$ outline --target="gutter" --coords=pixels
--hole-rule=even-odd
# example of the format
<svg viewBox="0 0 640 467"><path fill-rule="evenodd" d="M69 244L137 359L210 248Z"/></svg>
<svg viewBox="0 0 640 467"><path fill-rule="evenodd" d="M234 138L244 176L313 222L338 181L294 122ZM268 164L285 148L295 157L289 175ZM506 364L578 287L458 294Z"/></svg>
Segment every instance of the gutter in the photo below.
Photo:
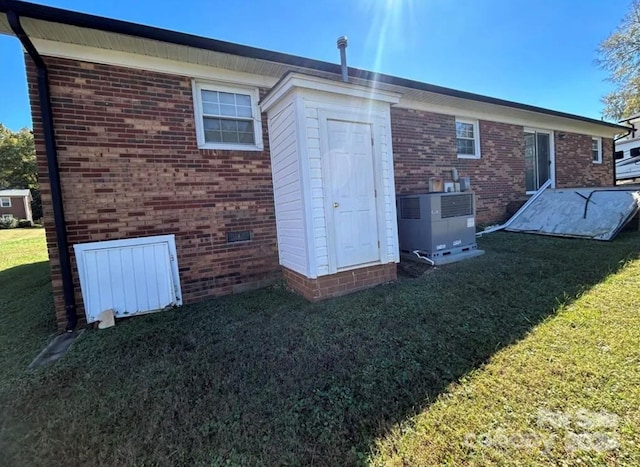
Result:
<svg viewBox="0 0 640 467"><path fill-rule="evenodd" d="M276 63L291 66L322 71L338 75L342 74L341 65L333 63L213 39L140 24L25 2L13 0L0 0L0 11L14 11L21 16L43 21L51 22L163 42ZM348 68L348 76L378 83L382 83L474 101L538 113L620 129L628 128L618 124L534 106L416 81L356 68Z"/></svg>
<svg viewBox="0 0 640 467"><path fill-rule="evenodd" d="M47 68L42 57L38 52L24 30L20 22L20 18L16 12L12 10L7 12L7 18L11 28L37 67L38 91L46 153L47 165L51 192L53 213L63 288L63 295L67 320L66 331L73 332L77 324L77 314L68 245L68 243L62 197L57 151L56 147Z"/></svg>

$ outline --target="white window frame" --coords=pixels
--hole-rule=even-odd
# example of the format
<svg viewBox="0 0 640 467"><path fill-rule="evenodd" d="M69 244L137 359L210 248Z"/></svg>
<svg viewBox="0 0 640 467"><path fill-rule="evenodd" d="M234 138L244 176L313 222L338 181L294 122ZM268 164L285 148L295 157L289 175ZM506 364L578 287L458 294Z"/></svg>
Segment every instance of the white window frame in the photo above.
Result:
<svg viewBox="0 0 640 467"><path fill-rule="evenodd" d="M550 156L549 179L551 180L551 184L550 188L556 188L556 165L555 156L556 158L555 149L555 132L551 130L539 128L528 127L524 127L524 133L543 133L549 135L550 148ZM532 191L524 191L528 195L536 194L537 190ZM523 150L524 148L524 137L523 139Z"/></svg>
<svg viewBox="0 0 640 467"><path fill-rule="evenodd" d="M192 83L196 132L197 141L199 149L216 149L231 150L254 151L262 151L264 147L262 133L262 122L260 110L258 105L259 99L259 92L258 88L252 87L246 87L193 80ZM201 93L202 90L206 90L248 95L250 96L254 130L254 138L255 144L215 143L205 141L205 137Z"/></svg>
<svg viewBox="0 0 640 467"><path fill-rule="evenodd" d="M12 205L11 198L7 197L3 197L1 198L0 199L0 207L4 208L8 208L12 207Z"/></svg>
<svg viewBox="0 0 640 467"><path fill-rule="evenodd" d="M475 119L471 119L459 117L456 117L455 120L456 128L455 126L456 138L456 153L457 151L457 123L464 123L473 125L474 137L474 144L475 154L462 154L458 153L457 157L461 159L481 159L480 142L479 121Z"/></svg>
<svg viewBox="0 0 640 467"><path fill-rule="evenodd" d="M14 216L11 214L2 214L2 220L4 220L5 221L14 219Z"/></svg>
<svg viewBox="0 0 640 467"><path fill-rule="evenodd" d="M592 141L591 154L592 163L595 164L602 164L602 158L603 154L602 147L602 139L601 137L597 137L593 136L591 140ZM594 160L593 157L593 140L597 141L598 145L598 158Z"/></svg>

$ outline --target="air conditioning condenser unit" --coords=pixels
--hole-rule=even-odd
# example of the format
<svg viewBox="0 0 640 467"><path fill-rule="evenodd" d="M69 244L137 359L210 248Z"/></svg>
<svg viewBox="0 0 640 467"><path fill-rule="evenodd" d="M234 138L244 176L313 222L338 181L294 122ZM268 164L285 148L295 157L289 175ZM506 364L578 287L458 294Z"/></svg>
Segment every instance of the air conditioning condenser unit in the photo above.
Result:
<svg viewBox="0 0 640 467"><path fill-rule="evenodd" d="M413 195L403 195L397 197L398 227L400 251L403 256L417 258L427 258L428 262L438 265L449 263L480 255L485 252L477 249L475 221L475 196L473 192L464 192L442 193L438 192Z"/></svg>

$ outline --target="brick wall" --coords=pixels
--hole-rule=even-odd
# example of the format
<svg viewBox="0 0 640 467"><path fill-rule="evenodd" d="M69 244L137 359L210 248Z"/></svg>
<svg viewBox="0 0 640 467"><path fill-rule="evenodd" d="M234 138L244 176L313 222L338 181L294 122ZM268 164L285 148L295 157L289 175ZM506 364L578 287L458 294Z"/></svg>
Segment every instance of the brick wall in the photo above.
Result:
<svg viewBox="0 0 640 467"><path fill-rule="evenodd" d="M266 118L263 124L265 150L260 152L197 150L190 78L138 70L59 59L46 58L49 69L54 121L69 244L163 234L175 234L183 295L186 303L202 299L265 285L280 275L277 253L275 221ZM64 327L65 321L58 251L56 246L36 81L36 71L30 59L26 59L39 172L55 302L59 327ZM253 240L247 243L226 244L226 231L252 230ZM71 248L79 316L85 316Z"/></svg>
<svg viewBox="0 0 640 467"><path fill-rule="evenodd" d="M613 186L613 140L606 138L602 138L602 164L593 164L592 159L591 147L592 141L592 136L563 132L556 132L554 140L556 155L556 184L557 188L573 187Z"/></svg>
<svg viewBox="0 0 640 467"><path fill-rule="evenodd" d="M485 121L479 121L480 131L481 159L458 159L455 135L455 117L427 112L392 107L391 115L396 191L400 193L415 193L428 192L429 177L442 177L447 181L451 180L450 170L456 167L460 176L471 176L472 189L477 193L477 222L492 222L502 220L506 213L506 205L511 201L522 198L525 192L524 177L524 150L523 127L514 125Z"/></svg>
<svg viewBox="0 0 640 467"><path fill-rule="evenodd" d="M512 201L525 200L524 130L522 126L483 120L479 121L481 152L481 159L458 159L455 136L455 117L416 110L391 107L391 119L396 189L397 193L413 193L428 192L429 177L442 177L447 181L451 180L450 170L456 167L460 176L470 176L472 188L477 194L477 222L501 222L508 217L506 207ZM612 184L612 140L603 138L603 164L591 163L591 136L555 131L556 187L579 186L607 186Z"/></svg>
<svg viewBox="0 0 640 467"><path fill-rule="evenodd" d="M262 286L279 276L272 183L266 119L263 115L264 152L198 150L196 140L190 78L132 69L52 58L48 58L54 119L69 245L85 242L175 233L184 302L188 302ZM460 176L470 176L478 203L478 222L501 221L508 203L524 197L523 127L480 120L481 160L457 159L454 117L392 107L391 114L396 184L399 193L427 192L429 178L437 175L449 180L451 168L457 168ZM604 138L604 161L601 166L590 163L590 136L556 133L557 186L606 185L612 183L612 141ZM58 323L61 328L65 323L59 262L52 216L35 68L27 56L26 61L44 213ZM226 231L251 229L254 238L248 243L226 244ZM80 317L84 315L76 272L74 277ZM70 248L74 272L76 261Z"/></svg>

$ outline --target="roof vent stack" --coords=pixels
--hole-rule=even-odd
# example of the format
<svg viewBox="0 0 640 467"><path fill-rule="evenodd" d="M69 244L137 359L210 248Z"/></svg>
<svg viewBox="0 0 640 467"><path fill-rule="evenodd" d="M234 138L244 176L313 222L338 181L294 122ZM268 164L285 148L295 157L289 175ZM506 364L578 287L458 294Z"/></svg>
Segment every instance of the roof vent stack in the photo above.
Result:
<svg viewBox="0 0 640 467"><path fill-rule="evenodd" d="M348 73L347 63L346 58L346 49L348 42L347 36L340 36L337 40L337 46L340 51L340 55L342 72L342 78L344 82L349 82Z"/></svg>

